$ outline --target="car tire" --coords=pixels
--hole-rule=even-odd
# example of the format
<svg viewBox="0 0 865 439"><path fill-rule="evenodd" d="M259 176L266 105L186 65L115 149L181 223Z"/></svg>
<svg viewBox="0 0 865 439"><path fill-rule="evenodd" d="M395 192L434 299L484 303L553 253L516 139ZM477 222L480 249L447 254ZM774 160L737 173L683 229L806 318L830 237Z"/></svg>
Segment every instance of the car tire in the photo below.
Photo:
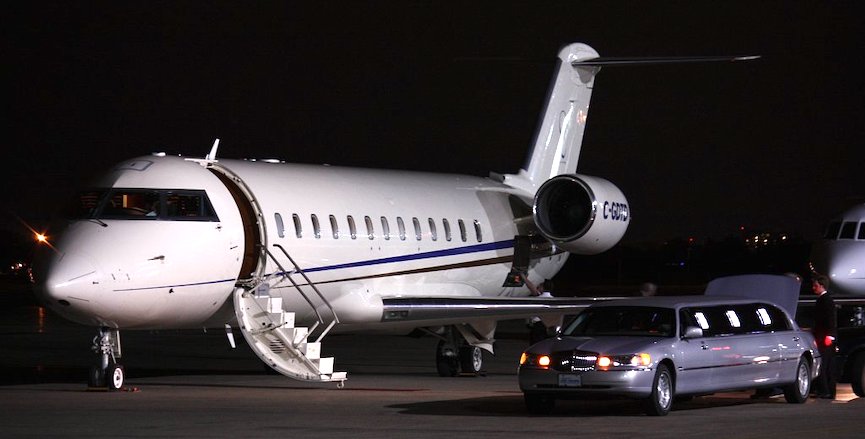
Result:
<svg viewBox="0 0 865 439"><path fill-rule="evenodd" d="M784 394L785 400L789 403L795 403L800 404L805 402L809 395L811 388L811 369L810 364L806 358L802 357L799 361L796 370L796 377L794 382L789 385L784 387Z"/></svg>
<svg viewBox="0 0 865 439"><path fill-rule="evenodd" d="M555 406L555 399L548 396L525 393L524 395L524 399L528 412L532 414L537 414L541 415L550 414L553 410Z"/></svg>
<svg viewBox="0 0 865 439"><path fill-rule="evenodd" d="M665 365L659 364L653 381L651 394L645 403L645 414L652 416L664 416L668 414L671 408L674 397L674 388L673 379L668 367Z"/></svg>
<svg viewBox="0 0 865 439"><path fill-rule="evenodd" d="M860 352L853 360L851 372L851 386L854 393L860 397L865 397L865 372L865 352Z"/></svg>

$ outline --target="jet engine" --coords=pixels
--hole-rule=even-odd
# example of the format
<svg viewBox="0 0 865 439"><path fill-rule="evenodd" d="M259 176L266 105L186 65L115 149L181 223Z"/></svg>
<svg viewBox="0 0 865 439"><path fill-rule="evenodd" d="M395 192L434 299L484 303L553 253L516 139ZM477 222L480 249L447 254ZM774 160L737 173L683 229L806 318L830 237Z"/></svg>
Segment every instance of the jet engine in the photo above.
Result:
<svg viewBox="0 0 865 439"><path fill-rule="evenodd" d="M627 229L630 219L630 210L626 199L620 189L606 179L578 174L556 176L546 181L538 190L534 198L533 215L535 223L543 236L562 249L574 254L590 255L600 253L607 250L619 242Z"/></svg>

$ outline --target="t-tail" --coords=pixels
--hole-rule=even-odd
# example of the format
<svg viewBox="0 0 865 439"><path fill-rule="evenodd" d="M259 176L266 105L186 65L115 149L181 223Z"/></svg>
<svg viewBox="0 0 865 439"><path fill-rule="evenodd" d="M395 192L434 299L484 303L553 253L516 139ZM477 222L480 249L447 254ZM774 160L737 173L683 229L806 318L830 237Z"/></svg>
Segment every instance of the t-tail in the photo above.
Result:
<svg viewBox="0 0 865 439"><path fill-rule="evenodd" d="M561 49L558 54L557 64L554 76L527 161L517 175L506 175L506 183L534 195L542 183L555 176L576 172L589 109L589 105L595 76L601 67L594 65L581 65L580 62L598 58L598 53L587 45L580 43L573 43Z"/></svg>
<svg viewBox="0 0 865 439"><path fill-rule="evenodd" d="M517 190L524 199L532 199L533 219L541 234L563 250L578 254L595 254L609 249L623 237L631 218L630 208L622 191L608 180L576 173L588 116L590 100L596 75L603 66L643 65L703 62L729 62L755 59L759 56L725 56L630 58L603 58L593 49L585 44L573 43L560 50L555 74L527 162L518 173L504 176L504 183Z"/></svg>

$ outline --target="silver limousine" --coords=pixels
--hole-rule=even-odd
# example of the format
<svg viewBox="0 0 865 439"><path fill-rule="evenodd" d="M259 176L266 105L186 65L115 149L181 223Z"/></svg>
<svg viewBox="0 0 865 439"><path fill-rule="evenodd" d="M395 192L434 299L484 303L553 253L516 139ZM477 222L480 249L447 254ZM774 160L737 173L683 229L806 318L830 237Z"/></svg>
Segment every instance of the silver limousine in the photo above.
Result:
<svg viewBox="0 0 865 439"><path fill-rule="evenodd" d="M722 391L781 387L788 402L803 403L809 395L812 380L819 372L820 360L815 340L809 332L801 330L785 311L771 302L745 298L714 296L682 296L678 297L652 297L602 302L589 307L567 324L558 335L529 347L520 359L519 382L528 410L534 413L548 413L553 409L556 399L614 396L642 399L648 415L667 415L675 397L701 395Z"/></svg>

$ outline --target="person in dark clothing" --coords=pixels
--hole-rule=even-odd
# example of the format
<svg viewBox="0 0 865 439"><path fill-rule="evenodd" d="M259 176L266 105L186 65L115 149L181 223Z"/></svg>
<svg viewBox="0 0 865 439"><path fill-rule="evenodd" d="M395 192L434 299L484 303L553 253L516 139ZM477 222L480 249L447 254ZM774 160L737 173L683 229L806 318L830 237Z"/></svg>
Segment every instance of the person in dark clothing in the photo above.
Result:
<svg viewBox="0 0 865 439"><path fill-rule="evenodd" d="M828 285L828 277L817 274L812 280L812 291L819 296L815 304L813 332L822 358L822 370L816 381L817 398L834 399L836 393L835 360L837 332L837 320L835 302L827 289Z"/></svg>

